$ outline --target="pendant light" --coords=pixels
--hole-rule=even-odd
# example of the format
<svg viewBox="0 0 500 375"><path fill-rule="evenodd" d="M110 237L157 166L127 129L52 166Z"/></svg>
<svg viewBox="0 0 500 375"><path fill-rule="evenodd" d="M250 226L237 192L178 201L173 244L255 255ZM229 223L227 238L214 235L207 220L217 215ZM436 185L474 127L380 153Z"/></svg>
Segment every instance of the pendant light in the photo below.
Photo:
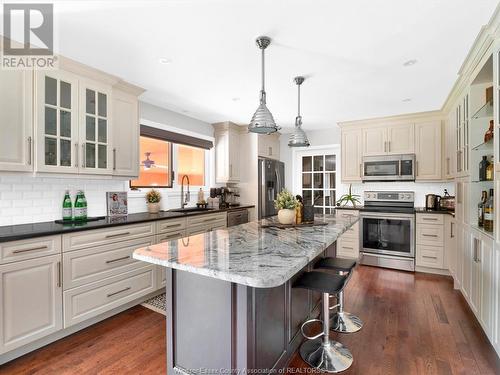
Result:
<svg viewBox="0 0 500 375"><path fill-rule="evenodd" d="M303 130L301 126L302 126L302 118L300 114L300 85L304 82L305 78L300 76L294 78L294 80L297 85L298 89L298 114L295 120L295 128L293 132L290 136L288 146L291 147L306 147L310 146L310 144L306 134Z"/></svg>
<svg viewBox="0 0 500 375"><path fill-rule="evenodd" d="M256 45L261 49L262 79L262 87L260 93L260 104L254 114L248 128L249 132L269 134L278 131L279 127L277 126L273 117L266 105L265 78L265 50L271 42L270 37L262 36L256 39Z"/></svg>

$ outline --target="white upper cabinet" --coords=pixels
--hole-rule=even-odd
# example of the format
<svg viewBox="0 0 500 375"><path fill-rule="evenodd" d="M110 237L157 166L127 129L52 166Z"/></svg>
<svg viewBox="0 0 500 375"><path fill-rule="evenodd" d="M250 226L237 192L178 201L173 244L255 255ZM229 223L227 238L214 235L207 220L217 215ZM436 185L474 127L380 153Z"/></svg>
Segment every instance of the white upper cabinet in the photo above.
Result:
<svg viewBox="0 0 500 375"><path fill-rule="evenodd" d="M413 123L407 123L405 124L400 124L392 125L387 128L387 143L386 148L388 154L409 154L414 153L415 148L414 145L414 127Z"/></svg>
<svg viewBox="0 0 500 375"><path fill-rule="evenodd" d="M442 148L441 141L441 121L437 120L438 121L433 121L418 123L415 126L415 143L416 165L416 180L439 180L442 178L441 153Z"/></svg>
<svg viewBox="0 0 500 375"><path fill-rule="evenodd" d="M341 172L341 178L343 182L357 182L361 181L361 177L362 161L361 157L362 137L362 133L361 129L349 129L342 129L341 136L341 161L342 165Z"/></svg>
<svg viewBox="0 0 500 375"><path fill-rule="evenodd" d="M112 174L112 150L111 141L112 129L111 110L110 105L111 91L110 87L99 83L88 80L80 80L80 110L79 133L81 151L80 158L80 173L95 174Z"/></svg>
<svg viewBox="0 0 500 375"><path fill-rule="evenodd" d="M389 154L405 154L414 153L414 127L413 123L403 123L384 126L376 125L365 127L363 130L363 156L373 156Z"/></svg>
<svg viewBox="0 0 500 375"><path fill-rule="evenodd" d="M382 155L387 153L387 128L379 126L375 126L366 128L362 129L363 149L363 156L373 156Z"/></svg>
<svg viewBox="0 0 500 375"><path fill-rule="evenodd" d="M137 95L127 93L121 90L113 89L112 97L113 135L112 163L113 175L131 177L136 179L139 175L139 166L140 162L139 155L139 142L140 128L138 114L138 104Z"/></svg>
<svg viewBox="0 0 500 375"><path fill-rule="evenodd" d="M238 126L229 122L224 122L222 123L214 124L215 132L215 145L216 183L230 183L239 182L240 178L240 131Z"/></svg>
<svg viewBox="0 0 500 375"><path fill-rule="evenodd" d="M0 70L0 170L9 171L24 171L28 172L33 170L33 162L34 158L33 151L33 110L32 106L33 98L33 72L29 71L5 70Z"/></svg>
<svg viewBox="0 0 500 375"><path fill-rule="evenodd" d="M43 172L52 173L98 175L113 175L137 178L139 166L139 138L138 97L144 90L116 78L60 56L60 69L44 71L26 71L4 70L0 72L0 171ZM114 115L117 120L116 132L113 127Z"/></svg>
<svg viewBox="0 0 500 375"><path fill-rule="evenodd" d="M36 84L37 90L35 98L36 114L36 170L42 172L79 173L79 160L78 156L79 148L78 121L78 78L73 74L58 70L59 71L36 72Z"/></svg>
<svg viewBox="0 0 500 375"><path fill-rule="evenodd" d="M279 160L280 156L280 134L276 132L268 135L264 134L258 134L258 156L268 158Z"/></svg>

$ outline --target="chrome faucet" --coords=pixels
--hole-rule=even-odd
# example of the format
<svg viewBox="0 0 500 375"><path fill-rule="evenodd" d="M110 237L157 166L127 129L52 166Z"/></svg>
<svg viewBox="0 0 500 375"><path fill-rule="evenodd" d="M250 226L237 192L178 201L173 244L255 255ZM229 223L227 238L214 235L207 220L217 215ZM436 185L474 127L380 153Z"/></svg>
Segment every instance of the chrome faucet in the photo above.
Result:
<svg viewBox="0 0 500 375"><path fill-rule="evenodd" d="M190 200L190 194L189 189L190 183L189 178L187 175L183 175L181 182L181 208L184 209L187 204ZM187 179L187 191L184 197L184 180Z"/></svg>

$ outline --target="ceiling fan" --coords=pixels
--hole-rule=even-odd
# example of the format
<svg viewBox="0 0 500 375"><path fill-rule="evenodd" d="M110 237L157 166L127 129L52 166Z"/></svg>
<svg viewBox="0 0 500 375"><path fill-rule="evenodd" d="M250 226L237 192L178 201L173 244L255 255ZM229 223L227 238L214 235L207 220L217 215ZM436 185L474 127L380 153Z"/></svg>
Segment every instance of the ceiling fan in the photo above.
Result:
<svg viewBox="0 0 500 375"><path fill-rule="evenodd" d="M160 165L155 163L155 161L150 159L150 157L152 153L150 152L145 152L144 154L146 157L146 159L142 161L140 165L144 167L145 170L148 170L152 168L156 168L167 169L168 171L168 166L164 165Z"/></svg>

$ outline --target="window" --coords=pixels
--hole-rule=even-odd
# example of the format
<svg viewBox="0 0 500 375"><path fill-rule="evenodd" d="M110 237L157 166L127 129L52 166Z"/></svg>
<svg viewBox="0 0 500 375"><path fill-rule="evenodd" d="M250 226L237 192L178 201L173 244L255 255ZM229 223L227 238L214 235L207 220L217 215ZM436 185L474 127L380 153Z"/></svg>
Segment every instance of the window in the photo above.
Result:
<svg viewBox="0 0 500 375"><path fill-rule="evenodd" d="M176 184L180 185L184 175L188 176L192 186L205 186L206 150L202 148L178 144L163 139L159 139L141 135L140 140L140 162L139 179L130 181L130 188L137 188L153 187L166 188L172 188L174 183L173 178L174 171L175 173Z"/></svg>
<svg viewBox="0 0 500 375"><path fill-rule="evenodd" d="M335 207L336 197L336 154L322 154L320 155L309 155L301 157L302 170L301 175L301 180L302 194L305 205L313 205L315 208L315 212L321 214L330 213L331 209Z"/></svg>
<svg viewBox="0 0 500 375"><path fill-rule="evenodd" d="M177 183L180 184L184 175L188 176L191 185L196 186L203 186L205 182L205 150L200 148L182 145L177 145Z"/></svg>
<svg viewBox="0 0 500 375"><path fill-rule="evenodd" d="M139 179L130 181L130 186L133 188L148 187L172 187L172 143L167 141L143 136L140 136L140 158Z"/></svg>

